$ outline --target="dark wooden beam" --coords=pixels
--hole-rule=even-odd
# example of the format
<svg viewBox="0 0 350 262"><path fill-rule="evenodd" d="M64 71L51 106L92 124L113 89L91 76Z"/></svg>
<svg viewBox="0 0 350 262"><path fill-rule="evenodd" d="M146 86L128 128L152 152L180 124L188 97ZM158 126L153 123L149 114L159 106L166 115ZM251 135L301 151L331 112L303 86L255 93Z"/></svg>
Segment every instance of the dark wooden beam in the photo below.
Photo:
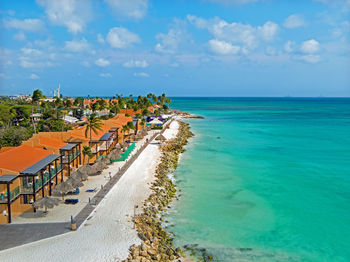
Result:
<svg viewBox="0 0 350 262"><path fill-rule="evenodd" d="M11 223L11 197L10 193L11 193L10 189L10 185L11 184L7 183L7 198L8 214L8 223Z"/></svg>

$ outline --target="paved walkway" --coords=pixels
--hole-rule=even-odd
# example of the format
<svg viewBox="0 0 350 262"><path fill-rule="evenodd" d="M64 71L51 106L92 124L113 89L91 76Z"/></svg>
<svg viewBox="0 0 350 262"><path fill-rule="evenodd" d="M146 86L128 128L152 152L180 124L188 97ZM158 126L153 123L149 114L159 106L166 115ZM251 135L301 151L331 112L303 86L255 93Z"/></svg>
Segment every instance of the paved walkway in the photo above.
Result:
<svg viewBox="0 0 350 262"><path fill-rule="evenodd" d="M12 224L0 225L0 251L36 241L66 233L71 231L71 225L69 221L65 223L41 223L19 224ZM95 208L97 206L110 190L119 180L141 153L154 139L159 133L155 133L147 142L132 155L115 175L111 179L91 200L74 218L78 228L87 220ZM169 121L160 133L162 134L170 124L173 121Z"/></svg>

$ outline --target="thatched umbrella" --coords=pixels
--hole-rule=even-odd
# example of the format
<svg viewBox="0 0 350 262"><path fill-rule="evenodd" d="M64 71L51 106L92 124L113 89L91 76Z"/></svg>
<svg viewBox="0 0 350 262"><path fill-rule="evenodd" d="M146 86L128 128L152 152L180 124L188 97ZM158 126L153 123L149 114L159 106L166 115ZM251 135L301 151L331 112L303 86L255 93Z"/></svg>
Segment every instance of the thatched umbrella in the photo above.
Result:
<svg viewBox="0 0 350 262"><path fill-rule="evenodd" d="M68 193L69 192L74 191L74 189L71 184L70 184L65 181L66 182L59 183L61 184L56 185L52 192L54 196L55 195L58 196L62 196L62 199L64 199L64 194Z"/></svg>
<svg viewBox="0 0 350 262"><path fill-rule="evenodd" d="M117 148L115 149L121 149L121 147L120 143L117 143L115 147Z"/></svg>
<svg viewBox="0 0 350 262"><path fill-rule="evenodd" d="M141 140L143 137L144 136L140 133L139 133L135 136L136 140Z"/></svg>
<svg viewBox="0 0 350 262"><path fill-rule="evenodd" d="M161 134L159 135L155 138L155 140L160 141L164 141L167 139Z"/></svg>
<svg viewBox="0 0 350 262"><path fill-rule="evenodd" d="M84 181L88 179L88 177L87 173L83 171L80 169L79 169L70 176L73 177L77 179L77 180Z"/></svg>
<svg viewBox="0 0 350 262"><path fill-rule="evenodd" d="M115 160L113 159L119 159L121 156L118 152L114 151L116 152L112 152L111 159Z"/></svg>
<svg viewBox="0 0 350 262"><path fill-rule="evenodd" d="M95 172L93 168L92 169L92 165L85 165L79 168L79 170L83 173L87 174L85 175L90 175L94 173Z"/></svg>
<svg viewBox="0 0 350 262"><path fill-rule="evenodd" d="M50 209L59 204L59 200L55 198L49 197L46 196L38 200L34 203L34 207L37 208L45 208L45 211L43 212L47 212L47 209L50 208Z"/></svg>
<svg viewBox="0 0 350 262"><path fill-rule="evenodd" d="M106 164L103 163L102 160L98 160L98 162L97 160L93 166L92 164L92 168L93 172L92 171L91 175L96 175L96 173L100 172L105 168Z"/></svg>
<svg viewBox="0 0 350 262"><path fill-rule="evenodd" d="M125 141L120 144L122 148L128 147L128 143L126 143Z"/></svg>
<svg viewBox="0 0 350 262"><path fill-rule="evenodd" d="M79 180L73 177L70 177L66 182L68 183L75 189L84 185L81 180Z"/></svg>

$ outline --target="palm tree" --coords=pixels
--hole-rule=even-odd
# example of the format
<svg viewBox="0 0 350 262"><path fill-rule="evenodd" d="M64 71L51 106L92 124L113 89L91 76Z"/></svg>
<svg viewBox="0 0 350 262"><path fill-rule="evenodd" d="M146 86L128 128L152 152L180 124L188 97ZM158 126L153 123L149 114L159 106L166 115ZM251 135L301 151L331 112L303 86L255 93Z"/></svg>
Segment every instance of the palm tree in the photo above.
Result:
<svg viewBox="0 0 350 262"><path fill-rule="evenodd" d="M96 135L98 132L98 130L102 130L102 128L101 128L103 124L101 119L97 117L95 113L89 115L85 125L86 125L85 133L85 137L88 137L88 133L90 133L90 142L92 139L92 130Z"/></svg>
<svg viewBox="0 0 350 262"><path fill-rule="evenodd" d="M90 157L88 159L88 164L89 162L89 161L92 155L92 152L90 146L84 146L82 152L84 156L83 159L83 166L85 163L85 158L86 156Z"/></svg>
<svg viewBox="0 0 350 262"><path fill-rule="evenodd" d="M122 126L122 130L121 130L123 133L123 143L125 139L125 132L129 130L130 129L128 125L127 124Z"/></svg>

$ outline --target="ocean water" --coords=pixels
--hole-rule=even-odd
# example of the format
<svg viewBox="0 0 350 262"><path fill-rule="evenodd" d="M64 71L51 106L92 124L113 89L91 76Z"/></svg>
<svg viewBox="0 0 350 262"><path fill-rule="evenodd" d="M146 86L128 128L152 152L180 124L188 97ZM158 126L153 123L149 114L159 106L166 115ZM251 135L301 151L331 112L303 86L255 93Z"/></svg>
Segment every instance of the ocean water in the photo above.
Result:
<svg viewBox="0 0 350 262"><path fill-rule="evenodd" d="M212 253L217 261L324 261L341 262L350 261L350 99L303 98L174 98L171 107L205 116L204 120L188 120L196 136L191 139L186 151L182 156L176 173L177 185L181 195L168 217L173 226L168 229L176 234L175 240L177 245L198 244Z"/></svg>

